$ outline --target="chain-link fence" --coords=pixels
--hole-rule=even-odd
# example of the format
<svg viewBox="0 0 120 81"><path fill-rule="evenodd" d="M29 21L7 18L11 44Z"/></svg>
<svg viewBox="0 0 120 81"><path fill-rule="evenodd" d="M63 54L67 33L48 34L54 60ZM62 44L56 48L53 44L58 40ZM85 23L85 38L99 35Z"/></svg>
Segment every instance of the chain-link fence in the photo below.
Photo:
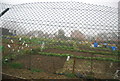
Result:
<svg viewBox="0 0 120 81"><path fill-rule="evenodd" d="M119 52L118 48L120 47L118 43L120 41L118 38L118 9L105 6L101 6L82 3L76 2L38 2L40 3L35 3L15 5L10 5L0 4L2 7L1 12L7 8L9 8L5 14L1 16L1 24L2 36L1 34L2 39L2 43L1 47L3 54L2 62L3 64L3 73L11 74L15 76L18 76L26 78L32 78L36 79L43 78L86 78L109 79L120 79L119 72L120 68L119 67L119 63L120 61L119 56Z"/></svg>

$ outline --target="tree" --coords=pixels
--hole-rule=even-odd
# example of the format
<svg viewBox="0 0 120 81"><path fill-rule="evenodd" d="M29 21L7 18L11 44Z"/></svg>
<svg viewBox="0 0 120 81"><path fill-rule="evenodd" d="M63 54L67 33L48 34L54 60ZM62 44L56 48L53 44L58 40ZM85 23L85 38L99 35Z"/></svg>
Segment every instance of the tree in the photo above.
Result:
<svg viewBox="0 0 120 81"><path fill-rule="evenodd" d="M59 28L57 38L61 39L65 39L66 38L64 30L60 29Z"/></svg>
<svg viewBox="0 0 120 81"><path fill-rule="evenodd" d="M118 39L118 37L117 33L109 32L105 33L107 32L102 32L104 33L98 33L97 38L96 37L97 41L101 41L99 42L103 41L107 41L105 42L110 41L114 41Z"/></svg>
<svg viewBox="0 0 120 81"><path fill-rule="evenodd" d="M34 31L30 31L29 33L26 34L29 36L42 37L44 36L44 34L41 30L37 31L38 30Z"/></svg>
<svg viewBox="0 0 120 81"><path fill-rule="evenodd" d="M15 35L16 33L16 31L14 30L12 30L4 28L0 28L1 32L2 30L2 35ZM13 32L12 33L12 31L13 31Z"/></svg>
<svg viewBox="0 0 120 81"><path fill-rule="evenodd" d="M77 40L84 40L85 39L85 35L83 34L78 30L75 30L71 32L71 38Z"/></svg>
<svg viewBox="0 0 120 81"><path fill-rule="evenodd" d="M17 28L16 30L17 24L18 23L11 21L3 21L1 25L0 31L1 29L2 31L2 35L16 35L17 31L16 33Z"/></svg>
<svg viewBox="0 0 120 81"><path fill-rule="evenodd" d="M44 35L45 38L49 38L49 34L46 32Z"/></svg>

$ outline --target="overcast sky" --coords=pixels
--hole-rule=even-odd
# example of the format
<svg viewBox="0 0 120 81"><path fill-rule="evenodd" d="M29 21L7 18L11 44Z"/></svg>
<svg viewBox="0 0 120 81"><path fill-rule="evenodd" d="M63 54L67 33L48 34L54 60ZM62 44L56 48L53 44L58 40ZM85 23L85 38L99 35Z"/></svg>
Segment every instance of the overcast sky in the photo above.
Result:
<svg viewBox="0 0 120 81"><path fill-rule="evenodd" d="M120 0L0 0L0 3L15 4L20 4L25 3L38 2L53 2L66 1L73 1L86 3L93 4L102 5L112 7L118 8L118 3Z"/></svg>

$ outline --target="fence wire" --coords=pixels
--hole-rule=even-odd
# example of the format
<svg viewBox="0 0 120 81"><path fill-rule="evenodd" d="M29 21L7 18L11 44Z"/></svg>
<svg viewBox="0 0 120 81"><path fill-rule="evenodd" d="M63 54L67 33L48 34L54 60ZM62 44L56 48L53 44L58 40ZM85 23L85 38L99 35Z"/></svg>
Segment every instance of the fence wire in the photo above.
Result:
<svg viewBox="0 0 120 81"><path fill-rule="evenodd" d="M94 5L77 2L38 2L40 3L35 3L23 4L13 5L1 4L1 12L8 8L9 9L5 14L1 16L1 27L2 33L1 38L2 36L2 43L1 48L3 58L2 59L3 69L3 73L11 74L14 76L18 76L26 78L32 78L36 79L43 78L86 78L109 79L120 79L120 71L119 64L120 60L119 57L120 53L118 48L120 47L118 43L120 41L118 38L119 33L118 26L118 9L105 6Z"/></svg>

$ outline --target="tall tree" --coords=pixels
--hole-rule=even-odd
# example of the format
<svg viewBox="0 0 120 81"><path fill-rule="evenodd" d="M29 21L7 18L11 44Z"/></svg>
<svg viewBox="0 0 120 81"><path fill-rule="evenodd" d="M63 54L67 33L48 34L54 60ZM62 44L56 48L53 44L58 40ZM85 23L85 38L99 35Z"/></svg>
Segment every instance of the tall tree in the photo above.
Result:
<svg viewBox="0 0 120 81"><path fill-rule="evenodd" d="M58 34L57 38L61 39L65 39L65 34L64 30L60 29L58 30Z"/></svg>
<svg viewBox="0 0 120 81"><path fill-rule="evenodd" d="M43 31L39 30L40 31L37 30L35 31L31 31L27 33L28 36L32 36L39 37L43 37L44 35Z"/></svg>
<svg viewBox="0 0 120 81"><path fill-rule="evenodd" d="M103 33L99 33L97 36L97 40L100 41L113 41L118 40L118 37L117 32L113 33L115 32L106 32L108 33L104 32Z"/></svg>
<svg viewBox="0 0 120 81"><path fill-rule="evenodd" d="M85 35L78 30L75 30L71 32L71 38L77 40L84 40L85 39Z"/></svg>

